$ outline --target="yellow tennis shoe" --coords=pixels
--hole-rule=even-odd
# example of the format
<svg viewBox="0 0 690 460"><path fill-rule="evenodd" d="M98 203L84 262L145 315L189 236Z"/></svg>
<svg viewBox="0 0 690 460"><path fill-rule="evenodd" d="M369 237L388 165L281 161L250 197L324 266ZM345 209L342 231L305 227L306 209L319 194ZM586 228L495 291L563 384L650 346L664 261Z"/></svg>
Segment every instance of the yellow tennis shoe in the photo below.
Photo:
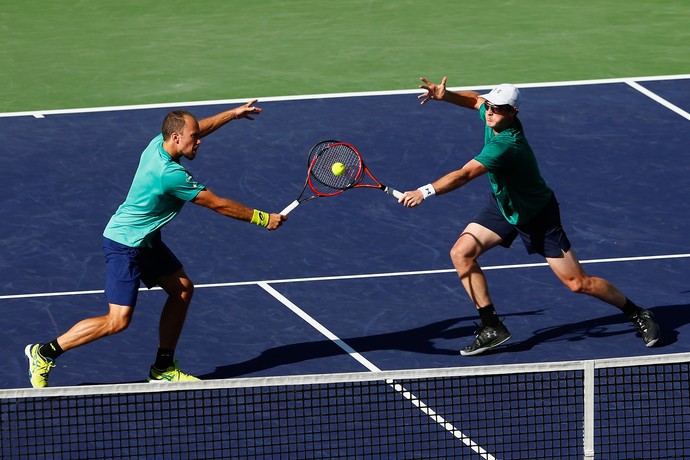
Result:
<svg viewBox="0 0 690 460"><path fill-rule="evenodd" d="M157 369L153 366L151 366L148 378L148 382L171 382L194 381L201 380L196 377L185 373L178 368L178 361L174 361L173 365L164 370Z"/></svg>
<svg viewBox="0 0 690 460"><path fill-rule="evenodd" d="M28 344L25 349L25 354L29 362L29 376L32 387L37 388L43 388L48 386L48 381L49 373L52 367L56 367L52 359L43 357L39 352L40 344Z"/></svg>

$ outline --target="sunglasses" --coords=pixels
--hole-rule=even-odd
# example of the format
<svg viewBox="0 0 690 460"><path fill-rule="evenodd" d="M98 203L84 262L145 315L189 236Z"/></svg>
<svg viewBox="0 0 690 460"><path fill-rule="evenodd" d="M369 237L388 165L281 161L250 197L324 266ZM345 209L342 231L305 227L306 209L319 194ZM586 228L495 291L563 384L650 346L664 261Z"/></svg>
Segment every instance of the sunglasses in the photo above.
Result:
<svg viewBox="0 0 690 460"><path fill-rule="evenodd" d="M514 108L510 105L496 105L492 104L485 100L484 105L484 106L487 111L491 110L495 113L498 114L502 114L511 112Z"/></svg>

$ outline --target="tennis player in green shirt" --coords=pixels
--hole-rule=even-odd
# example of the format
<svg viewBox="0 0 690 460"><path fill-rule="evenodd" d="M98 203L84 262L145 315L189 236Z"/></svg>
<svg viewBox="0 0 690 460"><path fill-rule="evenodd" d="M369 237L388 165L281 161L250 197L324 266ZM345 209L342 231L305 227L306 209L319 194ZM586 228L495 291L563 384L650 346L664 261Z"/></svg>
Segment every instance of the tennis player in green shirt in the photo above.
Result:
<svg viewBox="0 0 690 460"><path fill-rule="evenodd" d="M581 266L561 224L559 205L553 192L541 176L535 156L524 134L521 122L517 117L520 97L519 90L512 84L501 84L484 96L471 91L455 92L446 90L446 76L438 85L422 77L420 87L427 92L419 95L422 105L431 100L445 101L465 108L477 110L480 118L485 124L484 146L480 153L458 170L449 173L434 182L405 193L398 201L406 207L418 206L429 197L450 192L463 186L479 176L487 174L492 190L488 204L472 219L451 249L451 259L465 289L478 311L481 322L473 342L459 351L463 355L477 355L506 341L512 336L496 313L489 291L486 279L477 260L483 253L499 245L509 247L519 235L528 252L542 255L555 274L572 292L590 295L618 308L630 319L648 347L652 346L659 340L660 332L651 312L636 305L607 280L588 275Z"/></svg>
<svg viewBox="0 0 690 460"><path fill-rule="evenodd" d="M103 233L103 247L106 263L106 282L105 295L109 305L108 312L103 316L84 319L53 341L26 345L25 354L29 361L29 374L31 385L37 388L48 386L49 371L55 366L55 361L63 352L125 330L131 322L141 281L149 288L158 285L168 294L160 319L159 330L159 347L155 361L149 370L148 381L186 381L199 379L180 370L174 358L174 353L194 291L194 286L180 262L161 239L161 229L178 215L185 203L191 202L232 218L253 223L271 230L278 228L287 218L279 214L269 213L250 208L236 201L218 196L205 186L197 182L181 162L181 159L194 160L202 139L230 121L243 118L251 120L262 111L253 101L198 121L190 112L174 110L165 117L160 134L153 139L143 152L127 197L109 221Z"/></svg>

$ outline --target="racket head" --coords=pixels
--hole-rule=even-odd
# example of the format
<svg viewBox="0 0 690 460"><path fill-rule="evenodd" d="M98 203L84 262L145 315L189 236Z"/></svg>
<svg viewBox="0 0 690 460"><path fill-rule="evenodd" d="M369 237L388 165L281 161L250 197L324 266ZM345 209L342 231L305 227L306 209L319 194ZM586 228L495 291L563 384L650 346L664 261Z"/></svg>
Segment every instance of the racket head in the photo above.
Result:
<svg viewBox="0 0 690 460"><path fill-rule="evenodd" d="M336 140L324 140L315 144L310 150L308 154L307 163L307 168L310 168L313 161L316 155L324 149L329 146L333 144L340 143L340 141Z"/></svg>
<svg viewBox="0 0 690 460"><path fill-rule="evenodd" d="M333 196L353 187L363 180L365 167L361 156L357 150L349 144L340 142L323 145L314 155L311 163L309 167L308 183L313 192L320 196ZM344 172L338 176L334 174L332 169L333 163L342 163L345 168Z"/></svg>

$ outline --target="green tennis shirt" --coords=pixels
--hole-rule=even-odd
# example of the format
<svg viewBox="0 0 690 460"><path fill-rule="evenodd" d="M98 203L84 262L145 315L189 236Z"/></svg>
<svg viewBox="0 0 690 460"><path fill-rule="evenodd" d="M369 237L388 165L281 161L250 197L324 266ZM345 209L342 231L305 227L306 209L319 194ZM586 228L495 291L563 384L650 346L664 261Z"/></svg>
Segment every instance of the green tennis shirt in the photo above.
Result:
<svg viewBox="0 0 690 460"><path fill-rule="evenodd" d="M161 133L152 140L141 156L139 164L126 199L111 218L104 231L104 236L121 244L132 247L150 246L150 236L159 230L179 213L186 202L195 198L205 187L194 180L192 176L181 164L174 160L163 148L163 137Z"/></svg>
<svg viewBox="0 0 690 460"><path fill-rule="evenodd" d="M492 128L485 126L485 144L481 152L474 158L488 169L488 177L500 209L507 221L514 225L525 225L546 205L553 195L553 191L548 186L542 177L534 154L524 134L521 122L516 118L513 125L509 128L497 134L493 132ZM481 119L485 122L486 110L482 105L479 112Z"/></svg>

